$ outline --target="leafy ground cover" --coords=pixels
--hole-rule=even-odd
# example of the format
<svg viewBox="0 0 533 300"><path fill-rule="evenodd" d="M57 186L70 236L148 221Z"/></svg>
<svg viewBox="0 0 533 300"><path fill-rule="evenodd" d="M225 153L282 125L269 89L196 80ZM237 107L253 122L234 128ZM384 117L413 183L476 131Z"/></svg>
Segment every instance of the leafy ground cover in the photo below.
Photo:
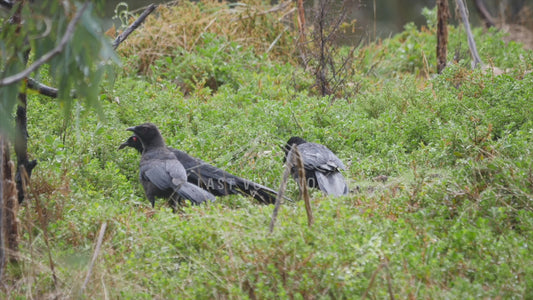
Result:
<svg viewBox="0 0 533 300"><path fill-rule="evenodd" d="M246 41L209 32L200 33L195 47L177 47L146 60L139 55L123 55L124 72L101 92L104 120L82 105L75 106L71 114L64 116L59 104L36 95L29 100L30 152L40 163L33 176L30 201L20 209L22 230L21 261L8 267L10 286L3 295L13 299L67 297L143 299L192 298L384 298L388 297L437 299L524 298L533 297L533 253L528 246L532 243L533 147L533 54L515 43L504 43L500 32L474 29L476 40L485 63L507 71L500 76L488 69L471 70L465 35L461 28L450 28L450 52L458 54L441 75L435 75L435 36L429 11L430 22L422 30L408 24L400 35L356 49L352 77L346 80L359 88L354 97L318 97L313 88L313 76L292 62L298 59L280 59L263 53ZM346 164L351 193L347 197L329 198L316 191L311 194L315 224L308 228L304 204L300 201L283 205L273 234L267 232L273 209L241 196L220 198L212 205L185 208L177 215L161 200L152 211L137 180L138 154L131 150L117 151L118 145L129 136L124 128L149 121L159 125L167 144L186 151L228 171L277 189L283 170L281 147L292 134L329 146ZM99 256L85 290L81 291L101 223L108 224ZM288 196L298 199L297 187L291 180ZM137 46L152 54L150 44L141 40ZM168 27L168 17L151 20Z"/></svg>

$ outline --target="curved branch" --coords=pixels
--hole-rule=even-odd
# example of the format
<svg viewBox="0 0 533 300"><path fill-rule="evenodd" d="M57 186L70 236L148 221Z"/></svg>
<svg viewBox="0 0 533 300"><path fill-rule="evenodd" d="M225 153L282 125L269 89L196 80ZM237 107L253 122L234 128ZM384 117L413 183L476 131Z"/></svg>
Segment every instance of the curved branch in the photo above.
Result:
<svg viewBox="0 0 533 300"><path fill-rule="evenodd" d="M136 29L143 23L145 19L157 6L154 4L150 4L145 10L139 17L138 19L133 22L130 26L115 39L112 45L113 49L115 49L116 50L119 45Z"/></svg>
<svg viewBox="0 0 533 300"><path fill-rule="evenodd" d="M85 2L83 6L77 11L74 17L68 25L64 35L61 40L59 44L53 49L49 52L44 55L23 71L11 76L1 79L0 80L0 87L3 86L9 85L22 80L42 65L47 62L54 57L62 52L64 48L72 36L74 32L75 26L81 17L83 13L88 6L89 2Z"/></svg>
<svg viewBox="0 0 533 300"><path fill-rule="evenodd" d="M39 94L47 96L54 98L58 98L58 89L56 88L50 87L39 82L32 78L27 78L27 87L32 90L36 90Z"/></svg>

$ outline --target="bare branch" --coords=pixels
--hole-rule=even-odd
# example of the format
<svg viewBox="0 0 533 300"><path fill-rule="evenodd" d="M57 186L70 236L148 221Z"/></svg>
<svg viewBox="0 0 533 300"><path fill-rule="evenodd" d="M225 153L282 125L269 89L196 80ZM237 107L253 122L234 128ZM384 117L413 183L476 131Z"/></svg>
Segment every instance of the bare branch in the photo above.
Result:
<svg viewBox="0 0 533 300"><path fill-rule="evenodd" d="M306 178L304 165L302 157L296 145L293 145L291 151L294 151L294 156L295 164L298 169L298 171L300 194L304 201L308 220L308 226L311 227L314 222L314 220L310 203L310 199L309 194L307 187L307 182Z"/></svg>
<svg viewBox="0 0 533 300"><path fill-rule="evenodd" d="M5 78L0 80L0 86L4 86L9 85L24 79L42 65L47 62L54 57L62 52L64 48L72 36L74 32L75 26L81 17L83 13L88 6L89 2L85 2L83 6L77 11L74 17L68 25L64 35L61 40L59 44L53 49L49 52L44 55L23 71L14 75Z"/></svg>
<svg viewBox="0 0 533 300"><path fill-rule="evenodd" d="M113 44L113 49L116 49L119 45L122 42L134 31L155 8L156 6L153 4L151 4L136 21L129 26L127 30L117 37ZM58 89L53 87L48 86L41 83L31 78L27 78L27 88L38 91L42 95L48 96L52 98L58 98ZM71 96L75 96L74 92Z"/></svg>
<svg viewBox="0 0 533 300"><path fill-rule="evenodd" d="M94 264L95 263L99 253L103 240L107 224L107 222L103 222L101 226L97 242L89 267L85 280L82 287L82 292L84 291L87 285L91 275Z"/></svg>
<svg viewBox="0 0 533 300"><path fill-rule="evenodd" d="M477 51L476 44L472 34L468 18L466 7L464 0L457 0L456 3L458 5L462 20L466 30L468 43L473 59L474 68L478 66L479 65L483 66L483 64L481 60Z"/></svg>
<svg viewBox="0 0 533 300"><path fill-rule="evenodd" d="M143 23L146 18L157 6L154 4L150 4L145 10L139 17L139 18L132 23L129 27L116 38L112 45L115 50L117 49L120 44L121 43L135 30Z"/></svg>
<svg viewBox="0 0 533 300"><path fill-rule="evenodd" d="M285 191L287 184L289 174L292 167L293 166L292 159L293 152L290 150L287 156L286 163L286 167L283 174L282 180L276 200L274 209L272 214L271 221L269 228L269 232L273 234L274 227L280 207L281 207L281 200Z"/></svg>
<svg viewBox="0 0 533 300"><path fill-rule="evenodd" d="M58 89L56 88L50 87L46 85L42 84L31 78L27 78L27 87L30 89L38 91L39 94L47 96L54 98L58 98Z"/></svg>

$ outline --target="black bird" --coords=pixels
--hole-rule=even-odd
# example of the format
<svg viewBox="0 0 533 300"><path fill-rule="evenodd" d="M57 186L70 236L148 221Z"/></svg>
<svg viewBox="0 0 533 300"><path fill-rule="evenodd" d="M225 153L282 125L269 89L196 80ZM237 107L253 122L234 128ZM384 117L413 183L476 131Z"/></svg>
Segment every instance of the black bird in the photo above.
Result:
<svg viewBox="0 0 533 300"><path fill-rule="evenodd" d="M143 186L148 199L154 208L155 197L167 198L174 210L177 203L181 202L182 199L188 199L194 204L199 204L207 200L214 201L215 197L210 193L205 191L194 185L187 182L187 175L184 167L171 151L167 148L161 135L155 124L148 123L132 127L126 129L132 131L137 135L144 148L140 162L140 180Z"/></svg>
<svg viewBox="0 0 533 300"><path fill-rule="evenodd" d="M339 169L345 170L345 167L341 160L329 149L323 145L315 143L311 143L299 137L291 137L288 141L284 148L285 156L285 161L293 145L297 145L298 150L302 158L304 166L307 185L312 188L318 188L326 194L336 196L340 196L348 194L348 188L344 178ZM291 168L291 173L294 179L298 182L298 171L295 166Z"/></svg>
<svg viewBox="0 0 533 300"><path fill-rule="evenodd" d="M224 196L234 194L238 194L250 196L264 204L274 204L277 196L277 192L267 187L231 174L223 170L209 164L182 151L169 147L168 148L185 168L187 173L187 181L202 188L211 193L217 196ZM126 147L131 147L136 149L139 153L143 153L143 146L140 140L137 136L133 135L125 142L120 145L119 149Z"/></svg>

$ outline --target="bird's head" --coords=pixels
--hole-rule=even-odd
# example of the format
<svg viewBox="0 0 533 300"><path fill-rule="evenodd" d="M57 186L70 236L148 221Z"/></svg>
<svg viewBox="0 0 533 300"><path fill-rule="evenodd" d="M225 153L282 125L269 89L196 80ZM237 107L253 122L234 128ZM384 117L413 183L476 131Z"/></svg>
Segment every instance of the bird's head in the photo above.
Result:
<svg viewBox="0 0 533 300"><path fill-rule="evenodd" d="M132 136L128 138L128 140L121 144L118 149L120 150L126 147L131 147L135 149L140 153L142 153L143 148L142 144L140 140L136 135L132 135Z"/></svg>
<svg viewBox="0 0 533 300"><path fill-rule="evenodd" d="M299 145L307 142L307 141L300 137L299 137L294 136L289 139L284 148L284 150L285 154L289 154L288 153L291 149L293 145Z"/></svg>
<svg viewBox="0 0 533 300"><path fill-rule="evenodd" d="M165 146L165 144L157 126L151 123L145 123L140 125L132 127L127 128L126 130L131 131L138 137L141 142L144 149L152 147L158 147Z"/></svg>
<svg viewBox="0 0 533 300"><path fill-rule="evenodd" d="M284 156L283 162L286 162L287 156L290 150L292 149L293 145L298 145L308 142L302 138L294 136L287 141L286 145L284 145L283 150L285 154L285 158Z"/></svg>

